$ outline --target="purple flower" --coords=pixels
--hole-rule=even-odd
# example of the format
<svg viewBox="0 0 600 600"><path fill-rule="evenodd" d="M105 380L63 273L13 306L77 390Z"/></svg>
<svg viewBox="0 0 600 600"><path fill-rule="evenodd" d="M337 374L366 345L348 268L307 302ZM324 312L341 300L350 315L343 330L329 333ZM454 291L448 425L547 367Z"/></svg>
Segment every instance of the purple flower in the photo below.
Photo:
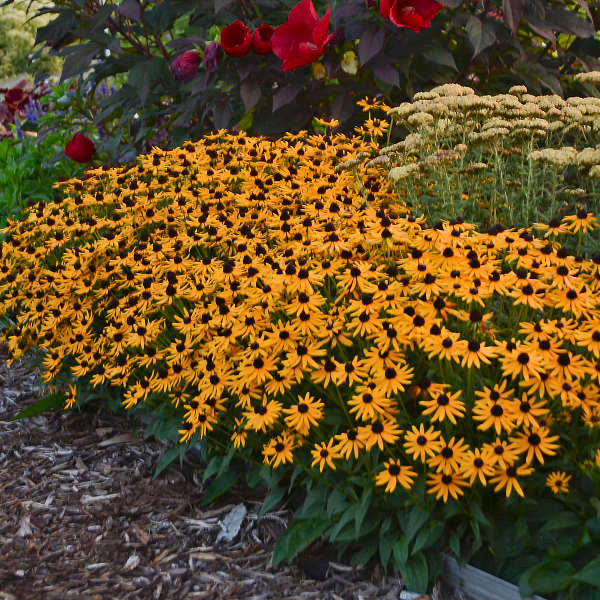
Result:
<svg viewBox="0 0 600 600"><path fill-rule="evenodd" d="M107 87L105 81L102 81L99 88L99 91L102 96L107 96L109 95Z"/></svg>
<svg viewBox="0 0 600 600"><path fill-rule="evenodd" d="M222 53L222 48L218 42L211 42L206 48L204 52L204 59L203 57L204 66L207 72L212 72L216 70L218 61Z"/></svg>
<svg viewBox="0 0 600 600"><path fill-rule="evenodd" d="M101 139L105 139L107 136L106 132L105 131L102 126L99 126L97 129L97 133L99 138Z"/></svg>
<svg viewBox="0 0 600 600"><path fill-rule="evenodd" d="M26 120L31 123L36 123L40 117L44 114L42 107L39 101L36 101L30 98L28 103L25 107L25 112Z"/></svg>

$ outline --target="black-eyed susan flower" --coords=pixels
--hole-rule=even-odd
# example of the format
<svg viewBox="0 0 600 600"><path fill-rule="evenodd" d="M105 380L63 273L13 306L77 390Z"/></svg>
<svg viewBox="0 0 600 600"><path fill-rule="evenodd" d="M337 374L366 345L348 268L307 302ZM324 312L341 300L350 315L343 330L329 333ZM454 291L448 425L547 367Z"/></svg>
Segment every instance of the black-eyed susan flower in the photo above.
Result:
<svg viewBox="0 0 600 600"><path fill-rule="evenodd" d="M287 415L285 418L285 422L288 427L296 431L301 435L306 436L310 430L311 426L316 426L323 416L324 403L320 400L315 399L308 391L304 396L298 396L298 403L289 408L283 409L283 413Z"/></svg>
<svg viewBox="0 0 600 600"><path fill-rule="evenodd" d="M490 478L490 483L495 484L494 491L498 492L505 489L506 498L510 497L513 490L522 497L525 495L517 477L524 477L530 475L534 469L526 465L505 464L496 467L493 477Z"/></svg>
<svg viewBox="0 0 600 600"><path fill-rule="evenodd" d="M337 445L336 447L340 454L347 460L353 455L358 458L360 451L366 446L359 436L359 433L357 429L350 429L342 433L337 434L333 437L337 440Z"/></svg>
<svg viewBox="0 0 600 600"><path fill-rule="evenodd" d="M265 432L272 427L279 417L282 409L282 405L280 402L273 400L263 400L263 402L244 411L244 416L246 423L246 428L252 430Z"/></svg>
<svg viewBox="0 0 600 600"><path fill-rule="evenodd" d="M487 486L486 477L490 476L494 473L493 464L489 454L476 448L475 450L466 452L461 463L460 471L465 477L469 478L469 484L472 485L477 478L480 481L482 485Z"/></svg>
<svg viewBox="0 0 600 600"><path fill-rule="evenodd" d="M457 392L451 393L447 392L437 393L428 399L419 401L419 404L423 407L422 414L428 415L432 422L441 421L448 419L451 423L456 424L456 419L464 417L465 407L464 402L458 399L462 393L459 389Z"/></svg>
<svg viewBox="0 0 600 600"><path fill-rule="evenodd" d="M463 487L469 486L462 475L456 472L441 473L432 473L428 475L428 493L436 496L436 499L442 499L445 504L450 496L456 500L464 494Z"/></svg>
<svg viewBox="0 0 600 600"><path fill-rule="evenodd" d="M469 449L463 438L456 439L454 435L446 443L442 438L439 453L427 459L428 466L435 468L436 472L449 473L458 472L460 468L460 464L463 459L465 454Z"/></svg>
<svg viewBox="0 0 600 600"><path fill-rule="evenodd" d="M499 399L494 401L489 398L489 393L496 390L490 390L487 395L479 398L475 401L473 408L473 419L480 422L477 426L477 430L486 431L493 427L498 436L502 431L510 432L514 426L514 420L513 407L508 399L501 399L499 394L496 393Z"/></svg>
<svg viewBox="0 0 600 600"><path fill-rule="evenodd" d="M503 466L512 464L517 460L519 453L518 448L513 444L505 440L498 438L495 441L484 444L481 449L488 457L490 464Z"/></svg>
<svg viewBox="0 0 600 600"><path fill-rule="evenodd" d="M264 463L273 467L276 468L281 464L291 463L293 460L293 452L295 445L295 438L293 434L289 432L283 432L282 434L277 436L264 445L263 450Z"/></svg>
<svg viewBox="0 0 600 600"><path fill-rule="evenodd" d="M402 432L397 423L389 419L382 418L367 425L358 427L358 438L363 443L366 450L368 451L376 444L379 449L383 451L385 443L390 444L394 444L398 439Z"/></svg>
<svg viewBox="0 0 600 600"><path fill-rule="evenodd" d="M376 485L385 486L385 492L390 494L394 492L398 484L407 490L411 489L417 474L409 465L402 465L400 459L391 459L383 462L383 470L376 474L375 479Z"/></svg>
<svg viewBox="0 0 600 600"><path fill-rule="evenodd" d="M544 464L544 455L555 455L559 446L556 442L560 436L550 436L548 428L543 427L526 429L522 432L512 436L511 440L515 448L521 453L526 453L525 460L526 464L531 463L534 457L542 464Z"/></svg>
<svg viewBox="0 0 600 600"><path fill-rule="evenodd" d="M441 432L436 430L431 426L425 431L424 426L421 422L418 429L414 424L410 430L405 432L404 450L414 459L425 463L428 457L433 457L441 451L443 444L440 440Z"/></svg>
<svg viewBox="0 0 600 600"><path fill-rule="evenodd" d="M316 443L311 453L313 460L310 467L319 466L319 471L322 472L325 465L329 466L334 471L336 467L334 461L335 459L340 458L340 454L332 438L327 442Z"/></svg>
<svg viewBox="0 0 600 600"><path fill-rule="evenodd" d="M526 392L523 392L520 399L516 398L512 400L512 404L515 426L538 427L539 423L537 419L545 417L549 412L545 402L541 400L537 401L533 398L528 396Z"/></svg>
<svg viewBox="0 0 600 600"><path fill-rule="evenodd" d="M556 495L561 493L566 494L569 492L569 483L573 475L569 475L562 471L555 471L548 474L546 478L546 486Z"/></svg>

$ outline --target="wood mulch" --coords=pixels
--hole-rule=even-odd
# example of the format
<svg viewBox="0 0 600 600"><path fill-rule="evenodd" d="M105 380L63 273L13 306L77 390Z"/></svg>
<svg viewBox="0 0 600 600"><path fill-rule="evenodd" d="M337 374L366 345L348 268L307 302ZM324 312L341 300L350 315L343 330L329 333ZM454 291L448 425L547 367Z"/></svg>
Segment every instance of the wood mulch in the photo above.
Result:
<svg viewBox="0 0 600 600"><path fill-rule="evenodd" d="M296 564L271 567L273 545L292 516L284 508L257 518L263 500L247 490L238 490L206 507L201 507L203 488L197 470L188 464L169 467L155 480L151 479L165 447L160 441L145 440L133 420L107 414L56 411L21 421L8 421L13 415L42 396L39 376L24 360L7 368L5 350L0 347L0 600L130 599L263 600L281 598L332 600L401 599L402 583L398 577L384 575L380 569L361 570L326 559L314 558L314 548ZM244 515L238 534L227 542L226 518L239 509Z"/></svg>

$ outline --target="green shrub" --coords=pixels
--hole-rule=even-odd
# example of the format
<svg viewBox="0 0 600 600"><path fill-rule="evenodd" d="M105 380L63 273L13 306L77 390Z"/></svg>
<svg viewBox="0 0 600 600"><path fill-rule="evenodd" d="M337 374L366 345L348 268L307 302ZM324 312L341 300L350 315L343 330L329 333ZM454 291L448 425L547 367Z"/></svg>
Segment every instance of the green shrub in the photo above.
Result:
<svg viewBox="0 0 600 600"><path fill-rule="evenodd" d="M66 1L53 9L53 20L38 31L37 41L65 56L63 79L86 73L81 89L119 73L127 79L114 98L104 99L99 110L90 115L94 127L103 126L114 143L106 147L115 165L132 153L148 152L155 145L171 148L207 132L236 125L251 133L274 137L308 128L314 114L340 121L340 132L350 133L361 117L354 100L366 96L382 96L394 106L420 90L451 81L471 85L484 93L494 93L524 81L532 90L577 93L580 86L573 83L572 74L598 66L600 43L595 36L600 8L582 2L495 0L483 3L457 0L444 0L445 8L420 32L398 27L382 16L376 2L349 0L332 6L330 32L335 34L312 64L283 72L281 60L272 54L259 56L252 52L242 57L229 56L215 49L222 29L240 18L251 30L266 22L275 27L284 24L297 0L260 0L252 1L174 0L167 2L122 2L86 3ZM199 64L196 77L188 81L174 79L171 64L186 50L198 53ZM329 4L320 0L314 4L319 17L325 14Z"/></svg>
<svg viewBox="0 0 600 600"><path fill-rule="evenodd" d="M56 56L50 56L47 50L32 58L35 52L34 47L37 27L46 25L49 21L48 15L38 17L30 19L35 12L52 4L51 2L30 2L23 0L0 8L0 79L27 73L34 74L41 73L52 74L60 72L62 65L62 60ZM32 6L28 13L28 5Z"/></svg>

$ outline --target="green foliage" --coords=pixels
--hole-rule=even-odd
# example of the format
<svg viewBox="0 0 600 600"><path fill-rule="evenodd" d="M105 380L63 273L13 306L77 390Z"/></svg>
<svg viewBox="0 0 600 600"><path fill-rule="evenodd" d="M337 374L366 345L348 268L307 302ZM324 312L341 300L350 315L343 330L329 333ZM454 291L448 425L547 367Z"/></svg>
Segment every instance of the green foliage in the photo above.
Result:
<svg viewBox="0 0 600 600"><path fill-rule="evenodd" d="M54 198L54 192L52 186L55 181L83 175L84 167L66 158L63 153L65 145L69 138L61 130L54 130L41 139L26 134L22 140L7 138L0 140L0 227L4 226L8 219L15 219L20 217L28 207L40 203L45 204Z"/></svg>
<svg viewBox="0 0 600 600"><path fill-rule="evenodd" d="M52 3L38 1L31 2L23 0L0 9L0 79L6 78L24 73L36 73L54 74L60 72L62 62L59 57L50 55L47 50L34 52L35 36L37 27L47 24L48 17L41 17L31 20L32 13ZM28 6L32 7L28 13Z"/></svg>
<svg viewBox="0 0 600 600"><path fill-rule="evenodd" d="M29 418L62 406L64 405L65 399L64 394L56 393L55 394L51 394L37 401L21 411L16 415L8 420L12 421Z"/></svg>
<svg viewBox="0 0 600 600"><path fill-rule="evenodd" d="M83 91L90 81L93 85L118 74L125 82L114 97L104 100L89 117L91 126L104 128L112 139L105 149L113 162L129 160L132 149L141 153L158 144L169 149L214 129L227 128L236 124L252 133L272 136L307 128L314 114L337 118L346 133L361 119L353 101L359 97L383 95L388 103L396 103L434 85L451 81L470 84L483 92L496 92L512 84L525 82L533 91L550 90L561 95L565 89L576 93L581 88L572 82L572 74L599 66L600 43L595 36L600 13L597 4L588 8L584 2L495 0L483 4L453 0L444 0L445 9L434 18L429 28L419 33L396 26L381 17L377 4L368 8L364 0L349 0L332 6L331 28L337 34L312 71L309 66L287 72L281 71L281 61L273 54L262 58L251 53L242 58L220 57L215 71L201 64L196 79L186 84L173 80L169 64L181 51L196 50L202 55L210 41L218 40L220 29L239 18L252 29L266 21L275 27L284 23L296 0L235 2L214 2L210 0L132 1L91 5L70 1L40 11L54 18L37 32L37 43L50 47L64 57L63 78L86 74L80 85ZM359 63L356 71L344 67L343 57L349 53ZM318 15L325 13L328 2L314 2Z"/></svg>

